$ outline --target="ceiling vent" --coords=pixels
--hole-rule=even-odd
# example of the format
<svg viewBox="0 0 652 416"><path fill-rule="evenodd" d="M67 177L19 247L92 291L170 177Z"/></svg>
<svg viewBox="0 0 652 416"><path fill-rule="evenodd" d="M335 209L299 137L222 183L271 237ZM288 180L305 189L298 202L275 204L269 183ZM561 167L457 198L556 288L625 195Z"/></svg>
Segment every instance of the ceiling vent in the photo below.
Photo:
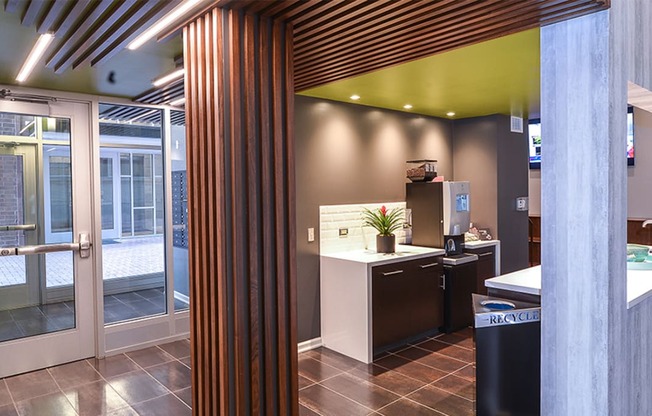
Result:
<svg viewBox="0 0 652 416"><path fill-rule="evenodd" d="M523 119L524 118L520 117L511 116L511 132L518 133L523 133Z"/></svg>

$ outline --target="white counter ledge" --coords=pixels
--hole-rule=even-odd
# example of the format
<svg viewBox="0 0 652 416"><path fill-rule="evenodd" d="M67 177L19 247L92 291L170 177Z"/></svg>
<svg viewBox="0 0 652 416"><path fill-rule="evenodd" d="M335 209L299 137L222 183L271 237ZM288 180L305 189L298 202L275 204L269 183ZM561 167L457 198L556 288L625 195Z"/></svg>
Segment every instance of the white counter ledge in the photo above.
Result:
<svg viewBox="0 0 652 416"><path fill-rule="evenodd" d="M325 257L362 263L375 266L379 265L388 264L399 261L417 259L435 255L445 255L445 250L441 249L399 244L396 247L396 253L378 253L374 250L357 250L327 254L321 254L322 257Z"/></svg>
<svg viewBox="0 0 652 416"><path fill-rule="evenodd" d="M486 247L499 245L500 241L498 240L479 240L477 241L466 241L465 243L465 247L473 249L478 248L482 248Z"/></svg>
<svg viewBox="0 0 652 416"><path fill-rule="evenodd" d="M541 296L541 266L535 266L494 278L488 279L484 282L486 287L511 291ZM627 270L627 307L630 308L652 296L652 270Z"/></svg>

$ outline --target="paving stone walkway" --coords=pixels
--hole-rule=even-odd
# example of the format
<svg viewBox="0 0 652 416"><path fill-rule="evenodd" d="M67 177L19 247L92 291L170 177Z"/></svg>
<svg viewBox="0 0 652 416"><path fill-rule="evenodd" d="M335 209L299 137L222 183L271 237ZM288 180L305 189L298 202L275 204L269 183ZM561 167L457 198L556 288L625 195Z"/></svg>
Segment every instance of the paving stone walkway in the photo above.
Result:
<svg viewBox="0 0 652 416"><path fill-rule="evenodd" d="M103 267L103 276L104 280L164 272L164 239L162 235L153 237L141 237L125 239L108 240L104 242L102 247ZM73 284L73 264L72 260L73 252L46 253L46 264L47 288ZM0 287L25 283L25 256L20 256L0 257Z"/></svg>

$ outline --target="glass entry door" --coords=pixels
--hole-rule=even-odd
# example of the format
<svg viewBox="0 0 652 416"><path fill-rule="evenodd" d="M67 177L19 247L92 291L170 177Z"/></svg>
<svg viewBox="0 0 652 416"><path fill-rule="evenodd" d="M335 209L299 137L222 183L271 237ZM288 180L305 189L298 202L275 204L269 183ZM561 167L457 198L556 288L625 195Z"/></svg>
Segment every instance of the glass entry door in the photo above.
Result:
<svg viewBox="0 0 652 416"><path fill-rule="evenodd" d="M68 102L29 103L0 100L0 358L0 378L95 355L94 322L95 310L94 273L90 233L93 229L91 204L92 200L90 105L86 103Z"/></svg>

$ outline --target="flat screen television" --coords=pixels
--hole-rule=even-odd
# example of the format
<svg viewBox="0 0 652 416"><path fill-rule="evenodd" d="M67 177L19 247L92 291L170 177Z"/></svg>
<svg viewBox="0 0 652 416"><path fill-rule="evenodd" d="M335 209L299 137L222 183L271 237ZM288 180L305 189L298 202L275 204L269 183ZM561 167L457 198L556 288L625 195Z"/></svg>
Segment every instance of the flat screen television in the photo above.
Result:
<svg viewBox="0 0 652 416"><path fill-rule="evenodd" d="M540 119L533 119L529 121L528 130L529 154L529 161L530 169L540 169L541 163L541 126ZM634 137L633 108L629 105L627 115L627 162L628 166L633 166L635 160Z"/></svg>

